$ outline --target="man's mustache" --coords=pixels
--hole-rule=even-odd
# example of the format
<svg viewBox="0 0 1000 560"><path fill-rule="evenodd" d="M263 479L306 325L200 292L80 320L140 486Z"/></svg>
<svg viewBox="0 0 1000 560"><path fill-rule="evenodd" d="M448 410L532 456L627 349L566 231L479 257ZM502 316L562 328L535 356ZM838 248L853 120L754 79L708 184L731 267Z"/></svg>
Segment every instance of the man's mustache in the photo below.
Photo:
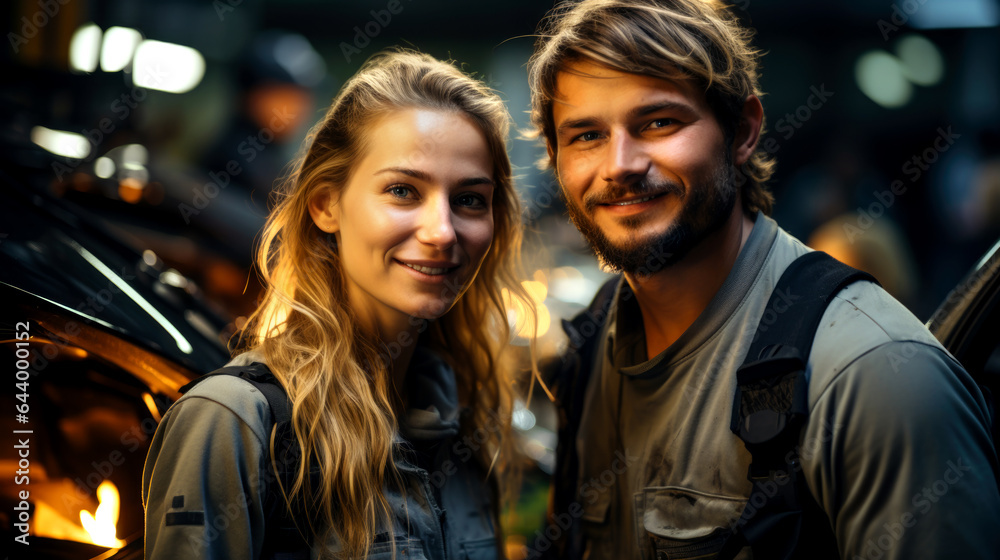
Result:
<svg viewBox="0 0 1000 560"><path fill-rule="evenodd" d="M623 185L616 183L607 183L604 189L597 192L588 193L583 200L585 210L590 214L598 205L607 204L626 197L640 197L665 194L675 194L683 198L685 191L681 185L673 181L668 180L658 181L651 180L647 178L627 185Z"/></svg>

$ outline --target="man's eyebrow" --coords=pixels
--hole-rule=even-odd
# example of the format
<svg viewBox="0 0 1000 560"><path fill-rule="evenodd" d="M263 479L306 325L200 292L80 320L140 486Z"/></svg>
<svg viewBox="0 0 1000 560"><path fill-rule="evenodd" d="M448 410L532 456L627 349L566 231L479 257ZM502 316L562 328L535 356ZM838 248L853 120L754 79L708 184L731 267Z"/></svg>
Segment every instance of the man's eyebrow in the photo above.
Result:
<svg viewBox="0 0 1000 560"><path fill-rule="evenodd" d="M572 130L576 130L580 129L589 128L596 126L598 121L592 117L583 117L585 118L567 120L563 122L557 127L556 132L557 136L560 136Z"/></svg>
<svg viewBox="0 0 1000 560"><path fill-rule="evenodd" d="M385 173L399 173L426 182L433 182L433 178L424 171L401 167L387 167L375 172L374 176ZM486 185L495 186L495 182L490 178L483 175L478 177L471 177L463 179L456 185L459 187L465 187L486 184Z"/></svg>
<svg viewBox="0 0 1000 560"><path fill-rule="evenodd" d="M646 116L664 110L681 112L690 115L696 114L696 110L691 105L681 102L669 100L657 102L639 106L629 110L626 116L629 119Z"/></svg>
<svg viewBox="0 0 1000 560"><path fill-rule="evenodd" d="M681 102L668 100L644 105L633 108L626 113L626 118L629 119L646 116L664 110L681 112L687 115L693 115L697 111L691 105ZM559 125L556 130L557 137L571 131L595 127L598 123L598 119L591 117L582 117L584 118L566 120Z"/></svg>

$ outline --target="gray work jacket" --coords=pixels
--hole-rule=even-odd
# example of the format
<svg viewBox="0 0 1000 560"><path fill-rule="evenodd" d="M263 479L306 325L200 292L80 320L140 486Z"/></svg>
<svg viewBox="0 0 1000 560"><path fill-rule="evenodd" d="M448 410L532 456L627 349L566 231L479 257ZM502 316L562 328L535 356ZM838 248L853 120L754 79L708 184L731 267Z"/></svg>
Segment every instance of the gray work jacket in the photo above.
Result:
<svg viewBox="0 0 1000 560"><path fill-rule="evenodd" d="M230 376L215 376L198 384L167 411L154 436L143 473L143 499L146 523L145 559L175 558L260 559L265 531L263 504L270 479L268 452L272 417L265 397L246 380ZM491 560L498 557L492 493L483 470L474 457L478 439L458 436L459 410L454 371L430 352L418 347L407 375L409 409L401 419L393 458L404 488L385 487L384 493L394 512L393 543L387 530L375 536L368 559L390 558L395 544L397 558L444 560ZM312 558L324 558L341 551L334 537L327 543L313 543ZM260 356L248 353L237 357L228 365L243 365L260 360Z"/></svg>

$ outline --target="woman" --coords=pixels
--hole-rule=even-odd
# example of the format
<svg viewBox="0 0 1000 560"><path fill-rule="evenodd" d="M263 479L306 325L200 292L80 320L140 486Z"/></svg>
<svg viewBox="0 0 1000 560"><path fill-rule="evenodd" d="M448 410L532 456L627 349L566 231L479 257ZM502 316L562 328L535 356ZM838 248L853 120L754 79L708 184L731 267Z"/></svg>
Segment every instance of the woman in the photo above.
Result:
<svg viewBox="0 0 1000 560"><path fill-rule="evenodd" d="M337 552L343 557L492 558L498 555L497 492L486 476L504 471L512 385L502 377L498 358L510 336L501 289L531 305L513 274L521 243L520 213L504 143L510 121L501 100L486 87L449 64L418 53L398 51L375 56L343 87L322 122L311 133L305 154L282 190L266 225L257 260L267 285L263 301L241 334L247 350L231 364L265 363L293 403L290 425L303 456L288 484L278 484L300 533L309 541L314 556ZM147 558L174 557L258 558L288 544L264 535L277 523L263 511L276 440L266 399L243 379L222 375L200 382L167 412L153 440L144 475Z"/></svg>

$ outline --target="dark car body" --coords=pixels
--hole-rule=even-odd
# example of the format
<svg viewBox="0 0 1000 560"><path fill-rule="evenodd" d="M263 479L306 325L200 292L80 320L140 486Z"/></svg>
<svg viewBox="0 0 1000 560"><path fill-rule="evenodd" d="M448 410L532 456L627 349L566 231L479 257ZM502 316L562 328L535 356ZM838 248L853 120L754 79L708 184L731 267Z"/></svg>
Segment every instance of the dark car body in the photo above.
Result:
<svg viewBox="0 0 1000 560"><path fill-rule="evenodd" d="M13 177L0 173L2 200L0 207L0 357L14 390L2 392L3 429L20 446L5 445L0 452L5 473L21 472L21 476L5 476L0 482L0 526L14 558L142 558L143 514L140 492L143 465L151 437L164 410L179 396L178 389L191 378L224 364L230 356L222 337L228 321L199 299L197 290L148 251L142 254L118 242L82 209L24 186ZM81 531L80 511L98 516L98 488L107 480L118 490L120 505L117 523L118 548L87 544L89 533Z"/></svg>
<svg viewBox="0 0 1000 560"><path fill-rule="evenodd" d="M987 401L992 405L996 396L1000 395L1000 324L1000 242L997 242L980 260L966 277L948 296L928 322L927 327L976 379L987 394ZM994 410L993 427L994 436L998 433L998 417Z"/></svg>

